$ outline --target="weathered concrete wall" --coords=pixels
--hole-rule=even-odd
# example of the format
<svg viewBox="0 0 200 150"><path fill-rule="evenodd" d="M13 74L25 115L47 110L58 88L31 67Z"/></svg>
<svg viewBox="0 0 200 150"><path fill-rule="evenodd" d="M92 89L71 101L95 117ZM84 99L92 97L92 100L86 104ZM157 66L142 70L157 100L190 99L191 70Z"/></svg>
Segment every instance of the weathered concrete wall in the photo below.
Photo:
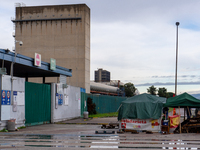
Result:
<svg viewBox="0 0 200 150"><path fill-rule="evenodd" d="M23 7L16 7L16 20L25 20L22 22L16 22L15 24L16 40L20 40L23 41L23 46L20 47L18 43L16 45L16 52L34 58L34 54L37 53L41 54L43 60L41 61L50 62L50 58L56 59L56 64L63 67L67 68L72 69L72 77L66 80L70 85L85 88L87 93L91 92L90 91L90 10L88 6L84 4L80 4L76 5L69 5L47 6ZM45 82L57 82L57 79L48 78ZM52 20L56 18L60 18L57 20ZM39 19L39 21L36 20Z"/></svg>
<svg viewBox="0 0 200 150"><path fill-rule="evenodd" d="M1 121L0 130L7 128L7 121L11 119L16 119L15 122L15 126L17 127L24 126L25 120L25 97L21 97L24 96L25 96L25 79L23 78L14 77L13 80L13 91L17 91L18 93L17 100L16 111L13 111L13 102L12 100L10 105L1 105ZM2 83L1 86L2 90L10 91L11 93L11 76L6 75L2 75L1 78ZM19 91L21 95L19 97Z"/></svg>
<svg viewBox="0 0 200 150"><path fill-rule="evenodd" d="M81 105L80 107L81 102L80 98L81 96L80 89L79 87L69 86L66 88L62 88L62 90L61 91L57 91L57 85L56 83L52 83L51 86L51 94L52 92L51 100L52 98L51 107L51 121L52 123L56 122L70 119L80 117ZM61 105L56 104L56 93L63 94L63 104Z"/></svg>

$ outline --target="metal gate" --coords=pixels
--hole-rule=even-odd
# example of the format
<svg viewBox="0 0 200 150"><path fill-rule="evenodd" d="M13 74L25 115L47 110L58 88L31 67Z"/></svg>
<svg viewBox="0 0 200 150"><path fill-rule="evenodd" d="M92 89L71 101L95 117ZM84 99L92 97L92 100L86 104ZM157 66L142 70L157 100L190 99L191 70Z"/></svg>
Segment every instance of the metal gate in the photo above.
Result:
<svg viewBox="0 0 200 150"><path fill-rule="evenodd" d="M51 86L46 84L42 84L27 82L25 82L25 115L26 123L25 121L26 126L36 125L41 124L50 123L51 119Z"/></svg>

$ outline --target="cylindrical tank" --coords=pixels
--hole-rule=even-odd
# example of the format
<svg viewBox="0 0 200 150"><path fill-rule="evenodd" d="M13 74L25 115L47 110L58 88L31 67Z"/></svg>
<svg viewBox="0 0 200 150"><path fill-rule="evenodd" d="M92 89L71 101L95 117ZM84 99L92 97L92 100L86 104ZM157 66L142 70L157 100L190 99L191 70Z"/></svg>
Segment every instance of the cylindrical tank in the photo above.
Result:
<svg viewBox="0 0 200 150"><path fill-rule="evenodd" d="M86 111L84 111L83 114L84 119L88 119L88 114L90 114Z"/></svg>
<svg viewBox="0 0 200 150"><path fill-rule="evenodd" d="M90 82L90 86L91 90L100 91L106 92L117 93L119 89L120 88L111 86L98 83L94 82Z"/></svg>
<svg viewBox="0 0 200 150"><path fill-rule="evenodd" d="M15 130L15 119L10 119L12 120L8 120L8 122L7 127L9 132L14 132Z"/></svg>

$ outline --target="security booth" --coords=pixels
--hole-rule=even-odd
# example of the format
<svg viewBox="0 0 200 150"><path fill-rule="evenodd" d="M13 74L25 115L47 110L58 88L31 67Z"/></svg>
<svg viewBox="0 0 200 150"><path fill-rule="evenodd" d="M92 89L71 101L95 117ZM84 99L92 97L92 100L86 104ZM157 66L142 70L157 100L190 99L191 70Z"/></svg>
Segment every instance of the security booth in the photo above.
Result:
<svg viewBox="0 0 200 150"><path fill-rule="evenodd" d="M1 68L0 69L1 97L0 106L1 104L0 111L0 130L6 128L9 122L15 122L15 127L25 126L46 123L50 123L52 118L52 103L58 104L57 103L56 99L52 99L52 95L56 95L57 91L53 91L56 93L52 93L52 88L51 84L45 84L45 77L58 77L63 78L62 82L53 84L58 85L56 84L62 85L62 89L67 88L66 81L66 77L72 77L72 71L73 70L54 65L56 64L54 62L53 66L49 63L41 61L41 56L36 53L35 58L31 58L23 55L13 53L7 50L0 49L0 64ZM36 77L43 77L43 84L35 83L28 82L28 78L33 78Z"/></svg>

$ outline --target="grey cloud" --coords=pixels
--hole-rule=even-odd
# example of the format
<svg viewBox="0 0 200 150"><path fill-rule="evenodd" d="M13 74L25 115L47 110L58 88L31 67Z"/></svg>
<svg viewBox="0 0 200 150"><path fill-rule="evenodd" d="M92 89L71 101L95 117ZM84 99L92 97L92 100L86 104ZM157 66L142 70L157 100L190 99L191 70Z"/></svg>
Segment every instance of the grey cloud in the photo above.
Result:
<svg viewBox="0 0 200 150"><path fill-rule="evenodd" d="M102 0L97 3L96 1L87 2L89 7L91 6L91 11L94 7L97 10L93 11L92 16L95 16L92 21L99 22L109 22L125 20L128 21L134 21L135 19L135 22L139 20L143 22L145 21L150 22L151 18L158 20L163 18L167 19L171 14L175 15L179 15L178 13L174 13L178 11L170 11L169 12L169 7L172 10L174 6L174 10L177 10L177 6L178 6L178 10L184 7L188 6L189 2L185 1L184 3L180 3L180 1L172 1L174 0L162 1L162 2L157 0L151 1L142 0L138 1L134 0L124 0L126 1L118 0ZM163 15L158 15L161 11ZM173 4L173 5L170 4L174 3ZM145 17L148 16L150 17Z"/></svg>
<svg viewBox="0 0 200 150"><path fill-rule="evenodd" d="M187 75L183 75L179 77L185 78L188 77Z"/></svg>
<svg viewBox="0 0 200 150"><path fill-rule="evenodd" d="M200 99L200 94L192 94L192 96L198 99Z"/></svg>
<svg viewBox="0 0 200 150"><path fill-rule="evenodd" d="M151 78L174 78L176 76L171 76L173 75L169 76L151 76ZM185 78L189 77L194 78L198 76L195 75L182 75L177 77Z"/></svg>
<svg viewBox="0 0 200 150"><path fill-rule="evenodd" d="M173 78L175 76L161 76L161 78Z"/></svg>
<svg viewBox="0 0 200 150"><path fill-rule="evenodd" d="M155 85L153 86L166 85L173 85L176 83L170 82L163 83L159 82L154 82L156 83L151 83L137 84L134 86L148 86ZM200 84L200 81L196 81L198 82L179 82L176 84L181 85L193 85Z"/></svg>
<svg viewBox="0 0 200 150"><path fill-rule="evenodd" d="M152 76L152 78L158 78L158 76Z"/></svg>
<svg viewBox="0 0 200 150"><path fill-rule="evenodd" d="M153 76L150 78L171 78L175 76L173 76Z"/></svg>
<svg viewBox="0 0 200 150"><path fill-rule="evenodd" d="M194 75L189 76L192 78L197 77Z"/></svg>

